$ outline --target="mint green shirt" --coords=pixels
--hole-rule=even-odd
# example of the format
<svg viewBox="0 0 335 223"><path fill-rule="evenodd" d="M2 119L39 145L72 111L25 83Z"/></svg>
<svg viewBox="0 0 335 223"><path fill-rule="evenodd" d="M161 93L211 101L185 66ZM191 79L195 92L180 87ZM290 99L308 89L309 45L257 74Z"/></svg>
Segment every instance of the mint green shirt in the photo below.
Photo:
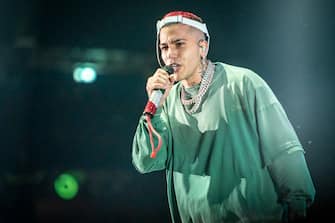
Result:
<svg viewBox="0 0 335 223"><path fill-rule="evenodd" d="M288 119L281 105L267 84L256 74L250 70L221 63L215 63L215 71L212 83L204 97L199 111L192 115L186 112L180 100L181 83L177 83L171 90L168 98L152 119L153 126L162 136L163 144L155 159L150 158L151 149L146 120L141 116L134 138L132 157L134 165L139 172L144 173L160 170L166 170L168 201L173 222L280 222L283 213L282 202L289 202L293 199L303 199L310 203L314 200L315 190L303 155L304 151L293 128ZM196 94L199 85L186 90L190 94Z"/></svg>

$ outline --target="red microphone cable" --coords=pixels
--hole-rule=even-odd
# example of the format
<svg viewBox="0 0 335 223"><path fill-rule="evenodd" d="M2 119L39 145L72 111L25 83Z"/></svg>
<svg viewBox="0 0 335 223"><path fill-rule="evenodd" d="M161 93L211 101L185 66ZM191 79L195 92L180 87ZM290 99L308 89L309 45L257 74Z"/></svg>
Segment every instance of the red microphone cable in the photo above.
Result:
<svg viewBox="0 0 335 223"><path fill-rule="evenodd" d="M162 144L162 140L160 135L155 129L152 125L151 119L156 112L162 93L160 90L155 90L151 97L150 98L144 110L145 119L146 119L148 126L148 130L150 139L151 147L152 151L150 156L151 158L155 158L157 154L157 153L160 149ZM156 136L158 140L158 144L155 148L153 134L156 135Z"/></svg>
<svg viewBox="0 0 335 223"><path fill-rule="evenodd" d="M147 119L149 133L151 146L152 150L150 157L152 158L156 158L157 153L160 149L162 145L162 140L160 134L156 131L152 125L151 121L151 117L148 115L146 115L146 121ZM154 141L152 133L153 133L157 136L158 140L158 144L156 148L154 145Z"/></svg>

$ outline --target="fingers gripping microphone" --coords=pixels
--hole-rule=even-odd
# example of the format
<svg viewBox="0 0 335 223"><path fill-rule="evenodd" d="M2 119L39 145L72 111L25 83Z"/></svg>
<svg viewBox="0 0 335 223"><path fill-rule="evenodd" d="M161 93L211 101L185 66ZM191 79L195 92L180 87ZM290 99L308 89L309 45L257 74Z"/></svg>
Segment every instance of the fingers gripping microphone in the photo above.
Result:
<svg viewBox="0 0 335 223"><path fill-rule="evenodd" d="M157 109L159 106L162 95L163 97L164 91L162 90L153 90L153 91L145 107L144 114L147 114L151 116L151 117L155 114ZM162 68L162 69L166 71L169 75L173 73L174 71L174 69L170 66L167 65Z"/></svg>

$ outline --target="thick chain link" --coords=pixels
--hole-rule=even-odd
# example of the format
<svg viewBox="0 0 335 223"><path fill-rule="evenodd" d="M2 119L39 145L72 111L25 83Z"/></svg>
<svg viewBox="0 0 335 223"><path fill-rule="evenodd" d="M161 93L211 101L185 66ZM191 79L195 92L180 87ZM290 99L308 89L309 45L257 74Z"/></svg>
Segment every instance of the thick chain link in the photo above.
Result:
<svg viewBox="0 0 335 223"><path fill-rule="evenodd" d="M184 87L185 86L182 86L181 93L181 101L184 106L185 110L190 114L192 114L196 112L199 108L202 101L203 96L205 95L213 78L215 65L210 61L208 61L208 63L207 68L202 77L201 83L198 92L195 96L190 99L186 99L186 93ZM193 106L189 110L188 106L192 105L193 103Z"/></svg>

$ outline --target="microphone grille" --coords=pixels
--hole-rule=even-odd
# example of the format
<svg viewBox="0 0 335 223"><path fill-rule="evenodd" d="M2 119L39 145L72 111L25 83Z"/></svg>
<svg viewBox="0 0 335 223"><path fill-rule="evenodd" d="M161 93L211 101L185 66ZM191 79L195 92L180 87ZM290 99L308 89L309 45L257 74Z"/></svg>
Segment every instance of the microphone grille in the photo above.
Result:
<svg viewBox="0 0 335 223"><path fill-rule="evenodd" d="M167 65L162 68L162 69L166 71L169 75L174 73L174 70L172 66Z"/></svg>

